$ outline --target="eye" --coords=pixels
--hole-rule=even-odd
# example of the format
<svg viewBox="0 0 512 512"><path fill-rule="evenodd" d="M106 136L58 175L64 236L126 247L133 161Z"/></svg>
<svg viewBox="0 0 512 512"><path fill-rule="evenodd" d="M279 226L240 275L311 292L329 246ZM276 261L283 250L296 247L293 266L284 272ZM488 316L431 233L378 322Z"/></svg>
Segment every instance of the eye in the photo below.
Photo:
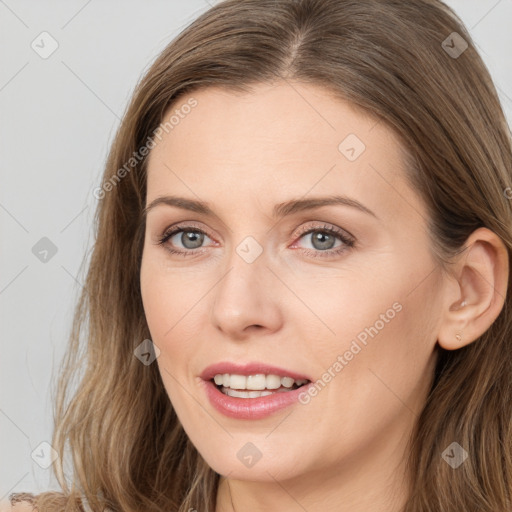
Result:
<svg viewBox="0 0 512 512"><path fill-rule="evenodd" d="M302 248L303 252L312 257L331 257L342 253L355 245L355 241L353 237L346 232L337 227L323 224L325 225L307 226L303 227L298 235L298 240L309 240L312 248ZM205 231L192 225L177 225L164 233L157 243L165 247L170 253L185 256L191 256L204 251L205 247L203 245L206 239L212 240ZM339 242L337 246L335 242Z"/></svg>
<svg viewBox="0 0 512 512"><path fill-rule="evenodd" d="M299 234L299 240L303 239L310 242L312 249L308 248L304 249L306 253L314 257L328 257L337 255L355 246L355 241L353 237L339 228L333 226L325 225L323 226L307 227L303 228ZM339 244L335 245L338 240Z"/></svg>
<svg viewBox="0 0 512 512"><path fill-rule="evenodd" d="M201 229L190 225L183 226L179 225L170 230L165 232L163 236L158 240L158 244L164 246L170 253L182 255L184 256L196 254L198 250L203 248L202 245L207 237L211 241L210 237ZM180 245L182 249L180 251Z"/></svg>

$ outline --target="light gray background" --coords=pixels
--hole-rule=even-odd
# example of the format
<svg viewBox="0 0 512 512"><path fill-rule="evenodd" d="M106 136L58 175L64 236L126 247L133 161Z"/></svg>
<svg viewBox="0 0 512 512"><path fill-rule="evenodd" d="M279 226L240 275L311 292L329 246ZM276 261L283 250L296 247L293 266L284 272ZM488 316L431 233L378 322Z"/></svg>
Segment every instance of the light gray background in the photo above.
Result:
<svg viewBox="0 0 512 512"><path fill-rule="evenodd" d="M50 451L39 443L51 440L53 384L69 333L73 308L83 276L79 268L92 240L92 221L96 200L91 192L99 183L108 149L135 84L145 69L170 40L193 19L214 4L214 0L154 0L150 2L110 0L52 1L0 0L0 222L2 237L0 260L1 355L0 360L0 502L11 492L38 492L58 488L49 469L42 468L30 457L34 450L45 460ZM468 27L493 76L509 121L512 117L512 31L512 0L449 0L448 4L456 10ZM58 49L44 60L30 45L45 30L58 42ZM45 236L57 246L57 253L46 262L40 261L32 252L33 246ZM447 35L440 34L440 43Z"/></svg>

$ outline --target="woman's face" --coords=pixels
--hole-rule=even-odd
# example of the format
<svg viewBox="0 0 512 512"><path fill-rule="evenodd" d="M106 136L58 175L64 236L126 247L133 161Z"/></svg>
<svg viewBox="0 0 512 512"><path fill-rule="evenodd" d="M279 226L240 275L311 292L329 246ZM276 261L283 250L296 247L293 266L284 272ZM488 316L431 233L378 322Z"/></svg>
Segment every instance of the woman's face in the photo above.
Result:
<svg viewBox="0 0 512 512"><path fill-rule="evenodd" d="M395 465L404 453L407 437L423 405L433 372L444 281L430 250L425 205L406 182L400 142L387 127L316 86L282 82L275 85L259 85L246 94L211 87L180 98L164 118L176 117L160 132L148 161L146 233L141 273L143 303L152 338L161 353L156 360L169 398L188 436L209 465L218 473L242 480L268 481L308 475L310 483L334 471L338 475L364 468L370 474ZM341 198L339 202L321 205L322 200ZM170 198L184 198L180 206ZM293 391L306 378L308 383Z"/></svg>

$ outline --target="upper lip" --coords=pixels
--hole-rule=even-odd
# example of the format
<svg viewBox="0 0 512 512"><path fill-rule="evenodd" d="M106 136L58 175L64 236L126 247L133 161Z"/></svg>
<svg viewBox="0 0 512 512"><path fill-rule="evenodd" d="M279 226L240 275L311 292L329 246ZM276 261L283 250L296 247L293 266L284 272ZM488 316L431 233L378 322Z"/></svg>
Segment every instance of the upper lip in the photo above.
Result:
<svg viewBox="0 0 512 512"><path fill-rule="evenodd" d="M311 379L307 376L294 371L267 364L260 362L249 362L244 364L228 362L219 362L206 367L203 371L200 376L202 379L207 381L213 379L215 375L220 374L253 375L259 374L272 375L276 375L282 377L290 377L296 380L306 380L311 381Z"/></svg>

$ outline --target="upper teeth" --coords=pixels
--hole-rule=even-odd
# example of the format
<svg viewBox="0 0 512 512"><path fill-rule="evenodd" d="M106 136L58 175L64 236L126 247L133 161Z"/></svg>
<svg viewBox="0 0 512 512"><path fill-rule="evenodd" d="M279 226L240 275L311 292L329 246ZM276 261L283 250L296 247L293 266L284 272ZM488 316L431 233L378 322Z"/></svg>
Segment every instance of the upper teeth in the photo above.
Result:
<svg viewBox="0 0 512 512"><path fill-rule="evenodd" d="M281 377L278 375L264 375L262 372L255 375L236 375L227 373L215 375L214 379L213 379L218 386L223 386L227 388L238 389L252 389L256 390L267 389L277 389L283 386L286 388L290 388L296 383L298 387L306 384L307 380L296 380L291 377Z"/></svg>
<svg viewBox="0 0 512 512"><path fill-rule="evenodd" d="M290 377L282 377L275 375L256 374L247 376L234 374L217 374L214 378L215 384L234 389L262 390L265 389L277 389L283 386L290 389L295 383L298 387L309 381L305 380L296 380Z"/></svg>

